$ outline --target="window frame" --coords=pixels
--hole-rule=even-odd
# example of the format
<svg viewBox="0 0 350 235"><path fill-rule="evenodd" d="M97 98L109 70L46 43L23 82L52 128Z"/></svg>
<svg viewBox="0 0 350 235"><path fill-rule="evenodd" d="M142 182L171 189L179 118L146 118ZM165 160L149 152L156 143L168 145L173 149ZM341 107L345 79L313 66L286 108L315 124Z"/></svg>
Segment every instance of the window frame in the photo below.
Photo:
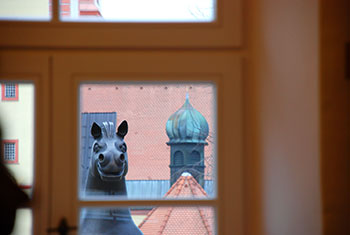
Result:
<svg viewBox="0 0 350 235"><path fill-rule="evenodd" d="M132 52L128 51L110 52L105 51L96 53L87 51L73 52L55 52L53 67L55 68L53 75L52 91L52 131L56 133L52 140L53 146L52 153L53 179L52 183L55 187L52 193L52 211L56 211L52 217L52 226L56 226L62 217L66 216L71 225L77 225L79 212L77 208L88 207L106 207L169 206L208 206L216 208L217 224L217 234L243 234L242 149L242 119L241 88L242 76L241 57L228 52L209 53L197 52L168 52L140 51ZM80 124L79 111L79 88L81 83L112 82L190 82L214 82L217 89L217 152L218 156L217 161L218 192L216 198L212 199L174 200L117 200L97 201L79 199L79 128ZM59 174L65 168L65 174ZM66 95L61 95L64 89Z"/></svg>
<svg viewBox="0 0 350 235"><path fill-rule="evenodd" d="M4 139L2 142L2 151L4 159L3 160L5 164L18 164L19 162L18 155L19 157L18 152L18 148L19 150L18 143L19 145L18 140L19 139ZM15 146L15 150L14 148L15 153L15 157L14 160L9 160L5 159L5 145L8 144L14 144Z"/></svg>
<svg viewBox="0 0 350 235"><path fill-rule="evenodd" d="M241 0L217 0L217 20L210 23L136 23L90 22L67 22L59 20L59 0L52 0L52 20L47 22L21 21L0 21L0 30L4 36L0 37L0 46L13 47L32 47L37 48L41 47L52 48L126 48L183 48L236 48L241 46L242 8Z"/></svg>
<svg viewBox="0 0 350 235"><path fill-rule="evenodd" d="M49 180L49 174L50 152L50 140L49 135L50 123L49 119L50 115L50 75L49 56L46 54L30 51L23 50L13 51L1 49L0 52L0 78L5 81L11 83L33 83L35 92L34 103L35 110L34 115L35 124L34 129L34 154L35 158L33 163L34 173L33 185L20 185L20 188L25 190L32 186L33 190L31 200L24 208L29 208L32 210L33 220L32 234L46 234L49 222L49 217L47 213L49 210L49 191L50 187Z"/></svg>
<svg viewBox="0 0 350 235"><path fill-rule="evenodd" d="M9 83L3 83L2 85L1 83L2 89L2 101L18 101L19 99L19 92L18 85L17 83L10 83L16 85L15 86L15 97L7 97L6 94L6 87Z"/></svg>

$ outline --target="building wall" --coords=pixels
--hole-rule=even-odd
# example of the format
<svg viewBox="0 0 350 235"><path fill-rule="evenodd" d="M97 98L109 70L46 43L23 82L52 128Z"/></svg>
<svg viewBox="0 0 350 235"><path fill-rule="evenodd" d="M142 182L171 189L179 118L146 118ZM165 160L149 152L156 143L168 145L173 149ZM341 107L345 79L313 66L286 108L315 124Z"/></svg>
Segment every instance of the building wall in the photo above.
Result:
<svg viewBox="0 0 350 235"><path fill-rule="evenodd" d="M169 140L166 131L166 123L171 115L181 108L185 102L186 92L188 92L191 105L205 117L209 126L209 136L206 140L210 143L205 147L206 166L205 173L205 179L211 179L213 174L211 170L214 168L213 157L215 160L214 144L216 132L215 113L216 106L215 87L210 84L197 84L175 85L168 84L150 85L143 84L129 85L118 84L102 85L90 84L82 85L80 90L81 100L81 112L117 112L117 126L124 120L128 120L129 130L125 138L126 143L128 147L128 162L129 166L128 173L126 177L127 180L149 180L170 179L170 147L166 144Z"/></svg>
<svg viewBox="0 0 350 235"><path fill-rule="evenodd" d="M319 96L319 2L315 0L250 0L245 2L246 21L244 27L247 37L246 46L248 50L245 67L244 102L245 138L245 213L246 233L253 235L263 234L270 235L320 235L322 230L321 219L321 196L320 189Z"/></svg>
<svg viewBox="0 0 350 235"><path fill-rule="evenodd" d="M32 185L33 179L33 167L34 145L34 86L31 84L18 84L18 101L4 101L0 100L0 115L1 125L3 129L3 140L18 140L18 163L12 164L7 164L8 167L13 173L19 185Z"/></svg>
<svg viewBox="0 0 350 235"><path fill-rule="evenodd" d="M47 0L14 0L6 1L8 0L4 0L0 1L0 17L11 17L9 18L17 17L33 17L35 18L40 17L40 18L49 16L49 1Z"/></svg>

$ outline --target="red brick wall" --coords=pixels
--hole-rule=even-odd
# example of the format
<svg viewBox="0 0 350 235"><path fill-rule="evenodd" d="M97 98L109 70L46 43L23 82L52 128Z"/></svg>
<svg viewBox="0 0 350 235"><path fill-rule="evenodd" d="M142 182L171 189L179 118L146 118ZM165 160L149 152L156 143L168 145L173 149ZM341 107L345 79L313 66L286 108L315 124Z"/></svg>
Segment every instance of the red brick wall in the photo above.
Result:
<svg viewBox="0 0 350 235"><path fill-rule="evenodd" d="M129 132L126 137L126 141L128 146L129 168L127 179L170 179L170 147L165 143L169 141L165 128L168 118L184 104L186 95L186 89L189 92L190 102L206 119L209 125L209 132L214 134L214 121L215 115L213 111L215 103L214 96L215 98L214 90L209 86L189 86L165 85L159 86L147 85L124 86L108 85L83 85L81 88L81 112L117 112L117 121L118 125L122 120L127 120L129 124ZM205 147L206 166L213 155L213 143ZM210 174L208 166L206 173Z"/></svg>
<svg viewBox="0 0 350 235"><path fill-rule="evenodd" d="M100 13L98 9L95 4L94 0L79 0L79 16L100 16ZM60 15L64 17L70 17L71 15L71 0L60 0ZM49 2L49 6L50 14L52 13L52 1L50 0Z"/></svg>

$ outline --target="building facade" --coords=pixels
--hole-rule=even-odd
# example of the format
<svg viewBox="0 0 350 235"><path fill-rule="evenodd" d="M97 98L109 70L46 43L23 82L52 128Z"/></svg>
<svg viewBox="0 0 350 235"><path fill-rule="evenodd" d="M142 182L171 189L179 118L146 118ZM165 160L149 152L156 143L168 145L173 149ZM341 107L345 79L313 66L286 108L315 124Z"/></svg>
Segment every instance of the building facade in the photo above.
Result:
<svg viewBox="0 0 350 235"><path fill-rule="evenodd" d="M32 186L33 180L34 138L34 87L32 84L14 83L1 83L0 117L3 139L1 145L3 161L14 176L21 188L29 190Z"/></svg>

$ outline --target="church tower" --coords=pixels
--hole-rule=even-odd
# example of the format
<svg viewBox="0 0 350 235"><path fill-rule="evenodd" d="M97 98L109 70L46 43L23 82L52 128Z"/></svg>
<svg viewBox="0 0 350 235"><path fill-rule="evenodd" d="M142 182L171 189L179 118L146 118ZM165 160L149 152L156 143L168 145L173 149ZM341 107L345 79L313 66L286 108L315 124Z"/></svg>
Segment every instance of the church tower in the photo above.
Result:
<svg viewBox="0 0 350 235"><path fill-rule="evenodd" d="M171 149L170 156L170 182L172 186L183 172L189 172L204 189L204 171L205 167L204 154L204 146L207 145L206 139L209 133L209 127L207 122L203 115L193 107L190 103L188 94L187 93L185 103L181 108L171 115L166 124L166 132L169 138L169 142L167 142Z"/></svg>

